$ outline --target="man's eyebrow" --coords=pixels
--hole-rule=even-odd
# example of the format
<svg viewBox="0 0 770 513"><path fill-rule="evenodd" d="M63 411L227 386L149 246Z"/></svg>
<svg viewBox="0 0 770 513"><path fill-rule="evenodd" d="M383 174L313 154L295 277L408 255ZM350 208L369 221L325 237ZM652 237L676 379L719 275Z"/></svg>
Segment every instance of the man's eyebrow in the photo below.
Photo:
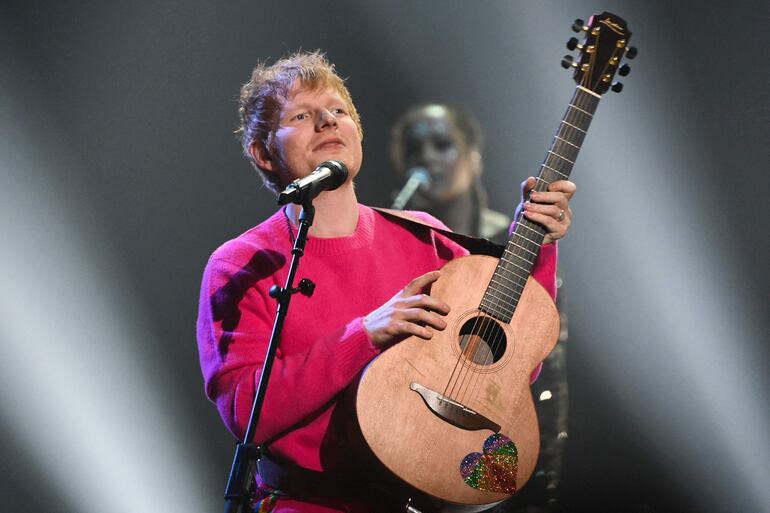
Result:
<svg viewBox="0 0 770 513"><path fill-rule="evenodd" d="M284 110L288 111L291 111L299 109L306 109L310 107L310 104L306 102L298 104L293 105L289 108Z"/></svg>

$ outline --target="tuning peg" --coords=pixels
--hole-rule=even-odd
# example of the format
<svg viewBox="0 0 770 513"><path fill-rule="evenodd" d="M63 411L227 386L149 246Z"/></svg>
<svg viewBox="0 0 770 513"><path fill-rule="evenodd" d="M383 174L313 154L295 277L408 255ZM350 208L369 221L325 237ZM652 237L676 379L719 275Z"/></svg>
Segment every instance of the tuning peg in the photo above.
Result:
<svg viewBox="0 0 770 513"><path fill-rule="evenodd" d="M623 88L623 84L620 82L614 82L611 86L611 90L614 92L619 93L621 92Z"/></svg>
<svg viewBox="0 0 770 513"><path fill-rule="evenodd" d="M576 67L577 65L574 61L574 60L573 56L569 55L565 55L562 60L561 62L561 66L566 69L568 69L571 67Z"/></svg>
<svg viewBox="0 0 770 513"><path fill-rule="evenodd" d="M576 48L581 47L577 38L573 37L571 38L570 38L566 44L566 46L569 50L574 51Z"/></svg>
<svg viewBox="0 0 770 513"><path fill-rule="evenodd" d="M585 27L584 22L583 20L578 18L573 23L571 27L571 28L574 32L578 33L585 30L587 31L587 27Z"/></svg>
<svg viewBox="0 0 770 513"><path fill-rule="evenodd" d="M626 76L630 73L631 67L627 64L623 64L618 70L618 74L622 76Z"/></svg>
<svg viewBox="0 0 770 513"><path fill-rule="evenodd" d="M629 59L634 59L638 53L638 49L635 47L629 47L626 51L626 57Z"/></svg>

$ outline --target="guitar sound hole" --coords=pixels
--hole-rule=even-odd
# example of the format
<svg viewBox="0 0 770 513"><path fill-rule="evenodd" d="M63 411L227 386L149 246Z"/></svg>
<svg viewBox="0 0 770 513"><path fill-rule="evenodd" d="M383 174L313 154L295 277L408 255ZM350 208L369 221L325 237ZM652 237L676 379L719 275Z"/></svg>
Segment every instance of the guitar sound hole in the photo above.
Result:
<svg viewBox="0 0 770 513"><path fill-rule="evenodd" d="M490 365L500 360L505 353L507 342L505 333L496 321L489 317L474 317L465 322L460 330L460 348L466 358L479 365Z"/></svg>

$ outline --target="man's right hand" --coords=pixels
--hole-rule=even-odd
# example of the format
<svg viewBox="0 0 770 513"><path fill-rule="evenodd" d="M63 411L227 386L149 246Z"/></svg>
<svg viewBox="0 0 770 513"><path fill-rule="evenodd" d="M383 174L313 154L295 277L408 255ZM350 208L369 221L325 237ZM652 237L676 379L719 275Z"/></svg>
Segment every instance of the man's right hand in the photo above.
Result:
<svg viewBox="0 0 770 513"><path fill-rule="evenodd" d="M442 330L446 328L446 322L441 318L450 311L449 304L420 292L440 277L440 271L432 271L416 278L401 291L379 308L365 317L363 321L364 326L374 346L382 350L408 336L413 335L427 340L433 337L433 329Z"/></svg>

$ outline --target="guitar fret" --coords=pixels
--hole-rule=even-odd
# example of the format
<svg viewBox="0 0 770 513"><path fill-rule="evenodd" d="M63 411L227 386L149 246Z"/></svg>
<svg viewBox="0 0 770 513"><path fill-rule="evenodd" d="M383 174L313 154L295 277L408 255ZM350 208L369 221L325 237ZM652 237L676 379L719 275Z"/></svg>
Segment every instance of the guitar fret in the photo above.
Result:
<svg viewBox="0 0 770 513"><path fill-rule="evenodd" d="M532 240L521 234L516 233L518 236L530 242L538 248L542 245L541 244L533 240Z"/></svg>
<svg viewBox="0 0 770 513"><path fill-rule="evenodd" d="M567 156L570 160L574 162L579 154L580 148L574 145L568 143L556 136L551 146L551 150L560 155Z"/></svg>
<svg viewBox="0 0 770 513"><path fill-rule="evenodd" d="M511 276L516 278L509 278L509 281L519 281L526 282L529 275L529 271L522 275L518 273L514 270L506 267L501 268ZM496 272L497 275L502 275L502 273Z"/></svg>
<svg viewBox="0 0 770 513"><path fill-rule="evenodd" d="M562 120L562 123L568 125L573 128L584 134L586 133L586 131L581 129L578 127L569 123L566 121Z"/></svg>
<svg viewBox="0 0 770 513"><path fill-rule="evenodd" d="M527 229L530 231L535 233L539 235L544 235L544 233L539 231L536 229L522 222L516 226L522 226L522 227Z"/></svg>
<svg viewBox="0 0 770 513"><path fill-rule="evenodd" d="M525 279L529 276L530 270L522 267L509 260L501 259L501 261L504 261L525 272L523 276L517 273L513 270L509 268L505 267L506 270L510 272L514 275L520 278Z"/></svg>
<svg viewBox="0 0 770 513"><path fill-rule="evenodd" d="M491 282L495 283L499 283L495 281L495 276L496 276L511 283L520 289L523 290L524 286L524 284L517 282L519 281L513 280L503 275L493 275ZM501 286L505 286L505 284L500 284Z"/></svg>
<svg viewBox="0 0 770 513"><path fill-rule="evenodd" d="M534 256L537 256L537 253L532 251L531 251L525 247L515 243L516 242L511 241L511 244L517 247L522 249L528 253L529 253Z"/></svg>
<svg viewBox="0 0 770 513"><path fill-rule="evenodd" d="M550 150L558 155L565 157L572 162L575 161L579 153L578 149L574 148L573 146L569 146L555 139Z"/></svg>
<svg viewBox="0 0 770 513"><path fill-rule="evenodd" d="M500 264L491 278L497 277L513 283L525 283L529 277L530 269L525 269L515 264L511 264L525 273L522 275L515 271L517 270L505 266L505 264ZM504 274L503 271L508 274L509 275Z"/></svg>
<svg viewBox="0 0 770 513"><path fill-rule="evenodd" d="M483 312L503 322L508 323L512 320L512 311L508 312L500 312L496 311L492 306L487 308L482 308ZM482 305L483 307L487 305Z"/></svg>
<svg viewBox="0 0 770 513"><path fill-rule="evenodd" d="M526 282L529 277L529 273L527 276L521 276L508 269L504 267L498 267L492 277L498 277L512 283L518 284L519 287L523 286ZM509 274L504 274L501 270L506 270L504 271Z"/></svg>
<svg viewBox="0 0 770 513"><path fill-rule="evenodd" d="M490 297L486 297L482 302L481 306L486 307L492 310L498 312L502 312L506 316L510 317L515 309L516 305L517 305L520 298L513 299L509 302L503 302L496 298Z"/></svg>
<svg viewBox="0 0 770 513"><path fill-rule="evenodd" d="M501 268L505 269L505 273L501 272L501 269L498 269L496 271L493 275L492 279L501 279L505 281L514 285L519 288L523 288L524 284L526 284L528 277L523 277L516 274L504 268Z"/></svg>
<svg viewBox="0 0 770 513"><path fill-rule="evenodd" d="M569 107L575 108L576 109L587 115L592 118L593 116L591 113L583 109L578 107L575 105L571 103L570 103Z"/></svg>
<svg viewBox="0 0 770 513"><path fill-rule="evenodd" d="M513 298L509 301L501 301L500 298L496 298L491 296L485 296L484 300L482 300L481 306L489 308L495 310L504 312L508 314L512 314L520 298Z"/></svg>
<svg viewBox="0 0 770 513"><path fill-rule="evenodd" d="M581 92L589 94L595 97L596 97L597 102L601 97L601 96L594 92L582 86L577 86L577 89Z"/></svg>
<svg viewBox="0 0 770 513"><path fill-rule="evenodd" d="M500 266L497 270L498 273L503 272L503 271L509 273L522 281L526 281L531 271L531 264L529 268L518 265L510 260L506 260L505 262L501 262Z"/></svg>
<svg viewBox="0 0 770 513"><path fill-rule="evenodd" d="M524 263L524 267L519 267L526 271L530 271L526 266L532 266L534 261L531 261L523 255L511 252L506 249L500 259L500 261L510 263L514 265L518 265L517 262L505 257L512 257L518 259Z"/></svg>
<svg viewBox="0 0 770 513"><path fill-rule="evenodd" d="M533 265L534 259L531 260L524 255L517 254L515 249L509 247L504 250L502 255L499 259L505 262L510 262L514 264L517 262L510 260L512 258L516 258L524 262L524 265ZM533 253L525 248L519 245L520 248L536 257L537 257L537 253Z"/></svg>
<svg viewBox="0 0 770 513"><path fill-rule="evenodd" d="M569 178L569 175L562 173L555 169L545 164L542 164L542 168L543 167L547 168L561 176L565 178L565 179Z"/></svg>
<svg viewBox="0 0 770 513"><path fill-rule="evenodd" d="M569 109L565 114L564 119L573 124L581 127L585 130L589 126L591 121L591 117L583 111L575 109Z"/></svg>
<svg viewBox="0 0 770 513"><path fill-rule="evenodd" d="M494 302L494 298L485 298L482 302L482 306L495 310L504 314L509 317L508 322L512 315L519 300L519 299L514 300L509 305L508 303Z"/></svg>
<svg viewBox="0 0 770 513"><path fill-rule="evenodd" d="M570 127L568 123L567 124L563 124L557 134L563 138L566 138L575 142L573 144L581 145L585 137L585 133L582 133L577 129Z"/></svg>
<svg viewBox="0 0 770 513"><path fill-rule="evenodd" d="M558 136L555 136L555 139L557 139L577 149L578 151L580 148L581 147L574 144L569 141Z"/></svg>
<svg viewBox="0 0 770 513"><path fill-rule="evenodd" d="M574 165L574 162L570 160L563 156L549 150L548 153L549 153L558 157L561 159L562 159L569 163Z"/></svg>
<svg viewBox="0 0 770 513"><path fill-rule="evenodd" d="M502 291L500 288L492 289L497 293L501 294L504 296L508 298L514 299L518 297L515 291L509 288L503 284L498 282L494 282L494 278L491 283L494 283L503 289ZM508 294L504 291L506 290L512 293Z"/></svg>
<svg viewBox="0 0 770 513"><path fill-rule="evenodd" d="M548 150L544 162L553 168L560 172L565 173L569 173L573 166L569 162L565 162L565 159L557 157L551 154L551 150Z"/></svg>

